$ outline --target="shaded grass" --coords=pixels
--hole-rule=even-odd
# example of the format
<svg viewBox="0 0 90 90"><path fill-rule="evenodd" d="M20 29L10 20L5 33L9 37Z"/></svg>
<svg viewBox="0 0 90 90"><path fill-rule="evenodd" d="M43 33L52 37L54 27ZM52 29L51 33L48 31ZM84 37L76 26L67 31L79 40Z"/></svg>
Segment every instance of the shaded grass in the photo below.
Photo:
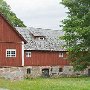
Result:
<svg viewBox="0 0 90 90"><path fill-rule="evenodd" d="M88 77L86 78L63 78L51 79L49 78L45 79L47 78L32 79L28 79L20 81L12 81L1 79L0 80L0 88L6 88L12 90L90 90L90 78Z"/></svg>

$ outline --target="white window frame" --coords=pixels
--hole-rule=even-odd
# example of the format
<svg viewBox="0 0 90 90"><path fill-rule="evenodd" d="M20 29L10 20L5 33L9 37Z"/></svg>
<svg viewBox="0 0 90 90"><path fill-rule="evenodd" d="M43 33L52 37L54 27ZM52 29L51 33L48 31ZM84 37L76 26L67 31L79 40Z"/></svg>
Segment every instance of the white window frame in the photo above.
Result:
<svg viewBox="0 0 90 90"><path fill-rule="evenodd" d="M45 38L43 37L39 37L39 40L45 40Z"/></svg>
<svg viewBox="0 0 90 90"><path fill-rule="evenodd" d="M26 53L26 57L31 57L31 52L27 51Z"/></svg>
<svg viewBox="0 0 90 90"><path fill-rule="evenodd" d="M63 57L64 56L63 52L59 52L59 57Z"/></svg>
<svg viewBox="0 0 90 90"><path fill-rule="evenodd" d="M16 57L16 53L16 49L6 49L6 57ZM12 54L13 50L15 53L15 54ZM9 52L11 53L8 53Z"/></svg>

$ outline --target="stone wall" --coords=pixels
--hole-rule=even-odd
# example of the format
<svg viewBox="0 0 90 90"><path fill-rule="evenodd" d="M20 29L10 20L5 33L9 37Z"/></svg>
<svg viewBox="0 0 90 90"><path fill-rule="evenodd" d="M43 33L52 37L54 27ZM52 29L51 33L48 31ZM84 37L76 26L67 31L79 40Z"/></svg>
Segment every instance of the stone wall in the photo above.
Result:
<svg viewBox="0 0 90 90"><path fill-rule="evenodd" d="M33 77L43 76L42 75L42 70L44 69L48 69L49 71L49 75L52 76L63 76L61 75L66 76L74 76L77 75L75 76L80 75L88 75L88 69L90 69L90 67L89 67L83 71L75 72L73 68L73 66L62 66L64 67L58 66L33 66L31 69L31 74L29 74ZM59 71L59 68L62 68L62 71ZM27 68L28 68L28 67L27 66Z"/></svg>
<svg viewBox="0 0 90 90"><path fill-rule="evenodd" d="M74 66L64 66L63 69L63 74L70 75L74 74L75 73L73 67Z"/></svg>
<svg viewBox="0 0 90 90"><path fill-rule="evenodd" d="M65 75L70 76L74 75L72 76L77 75L88 75L88 69L90 69L90 68L89 66L86 70L79 72L74 72L73 67L71 66L63 66L65 67L57 66L29 66L25 67L4 67L0 68L0 77L4 77L5 79L16 80L21 80L25 78L26 76L26 78L29 77L33 78L40 77L41 77L43 72L41 71L44 69L48 69L49 71L49 76L60 76ZM27 69L30 69L30 71L28 74ZM62 69L60 72L59 68L63 68Z"/></svg>
<svg viewBox="0 0 90 90"><path fill-rule="evenodd" d="M0 77L2 77L6 79L15 80L19 80L24 79L24 74L25 76L24 72L25 74L24 70L25 72L24 68L20 67L4 67L0 68Z"/></svg>
<svg viewBox="0 0 90 90"><path fill-rule="evenodd" d="M74 72L73 66L62 66L64 67L58 66L34 66L31 68L31 72L30 76L33 77L38 77L42 76L42 70L44 69L48 69L49 71L49 75L52 76L74 76L77 75L75 76L80 75L87 75L88 73L88 67L86 70L79 72ZM59 71L59 68L62 68L62 71ZM29 68L28 66L27 68Z"/></svg>
<svg viewBox="0 0 90 90"><path fill-rule="evenodd" d="M33 66L31 70L31 77L40 77L41 75L41 70L39 66L37 67L38 66Z"/></svg>

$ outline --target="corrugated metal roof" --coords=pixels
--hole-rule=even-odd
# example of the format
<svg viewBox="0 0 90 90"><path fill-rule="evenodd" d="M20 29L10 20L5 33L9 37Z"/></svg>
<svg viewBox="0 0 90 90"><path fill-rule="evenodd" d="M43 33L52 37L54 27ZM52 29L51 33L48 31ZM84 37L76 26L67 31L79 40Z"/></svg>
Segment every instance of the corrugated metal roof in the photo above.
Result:
<svg viewBox="0 0 90 90"><path fill-rule="evenodd" d="M65 51L64 47L63 49L64 41L60 40L59 38L62 34L63 36L63 32L59 30L54 30L46 29L36 28L28 27L30 28L25 27L27 28L20 27L16 27L17 31L21 34L28 43L26 44L25 45L25 50L41 50L56 51ZM40 39L40 37L44 38L45 39Z"/></svg>

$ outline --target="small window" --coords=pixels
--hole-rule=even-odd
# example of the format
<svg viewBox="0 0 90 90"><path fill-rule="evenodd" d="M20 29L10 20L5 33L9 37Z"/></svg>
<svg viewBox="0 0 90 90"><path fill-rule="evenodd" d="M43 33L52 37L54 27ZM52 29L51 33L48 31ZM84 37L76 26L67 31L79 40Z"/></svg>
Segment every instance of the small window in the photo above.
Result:
<svg viewBox="0 0 90 90"><path fill-rule="evenodd" d="M16 57L16 49L6 49L6 57Z"/></svg>
<svg viewBox="0 0 90 90"><path fill-rule="evenodd" d="M59 72L62 72L64 70L61 68L59 68Z"/></svg>
<svg viewBox="0 0 90 90"><path fill-rule="evenodd" d="M26 57L31 57L31 52L26 52Z"/></svg>
<svg viewBox="0 0 90 90"><path fill-rule="evenodd" d="M59 57L63 57L63 53L61 51L59 54Z"/></svg>
<svg viewBox="0 0 90 90"><path fill-rule="evenodd" d="M53 69L54 68L51 68L51 73Z"/></svg>
<svg viewBox="0 0 90 90"><path fill-rule="evenodd" d="M40 40L44 40L45 38L44 37L40 37Z"/></svg>
<svg viewBox="0 0 90 90"><path fill-rule="evenodd" d="M28 68L27 70L27 74L31 74L31 68Z"/></svg>

